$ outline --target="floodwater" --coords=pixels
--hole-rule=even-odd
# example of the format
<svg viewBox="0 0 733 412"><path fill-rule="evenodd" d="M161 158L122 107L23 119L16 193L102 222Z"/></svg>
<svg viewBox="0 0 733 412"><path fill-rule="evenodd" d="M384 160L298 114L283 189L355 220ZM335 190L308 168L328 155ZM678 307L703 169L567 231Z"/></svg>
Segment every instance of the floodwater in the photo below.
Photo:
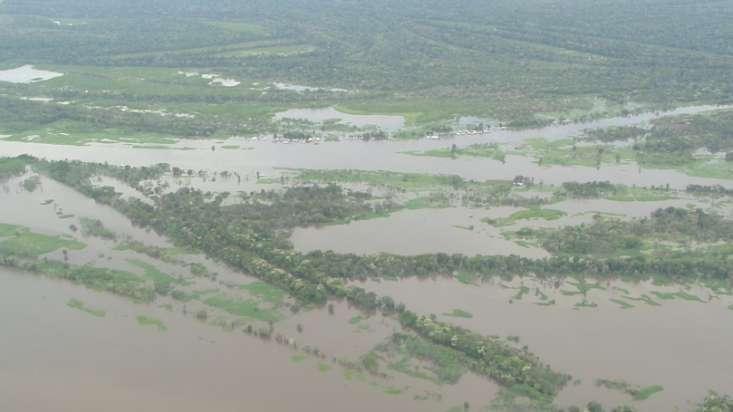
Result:
<svg viewBox="0 0 733 412"><path fill-rule="evenodd" d="M406 395L391 397L363 382L346 380L337 368L323 373L310 360L299 364L291 363L292 349L237 333L227 333L157 307L135 305L113 296L97 293L65 283L0 269L0 322L3 326L3 338L0 346L0 410L41 412L144 411L156 412L169 410L198 412L204 410L227 411L310 411L343 410L371 412L375 410L442 411L453 405L436 402L421 403ZM98 318L66 306L69 299L80 299L89 307L106 311L106 317ZM141 314L162 320L169 330L163 332L136 324L136 318ZM467 387L471 389L472 379L467 379Z"/></svg>
<svg viewBox="0 0 733 412"><path fill-rule="evenodd" d="M534 258L550 256L541 248L524 247L503 238L498 229L481 222L482 219L504 217L519 209L509 208L498 208L494 211L488 210L461 208L438 209L404 210L392 214L388 217L352 222L348 224L296 229L290 239L296 249L306 252L316 250L331 250L335 252L363 254L388 253L407 255L415 255L433 253L460 253L468 255L515 255Z"/></svg>
<svg viewBox="0 0 733 412"><path fill-rule="evenodd" d="M83 217L101 220L107 228L120 235L127 236L149 245L164 247L172 246L168 240L152 232L133 226L125 216L109 207L101 205L70 188L45 177L40 178L41 185L33 192L29 192L21 188L21 183L29 174L0 184L0 222L25 226L36 232L57 235L79 236L70 229L71 223L79 226L78 218ZM67 218L61 218L65 215L74 215ZM49 199L53 202L44 205Z"/></svg>
<svg viewBox="0 0 733 412"><path fill-rule="evenodd" d="M487 335L518 336L521 342L556 370L569 373L583 382L579 385L569 384L556 400L559 405L584 404L592 400L601 401L609 406L632 403L628 396L597 387L594 383L596 379L621 379L640 386L661 385L666 389L643 402L632 402L640 411L689 410L690 402L700 401L710 389L725 393L733 392L730 374L733 369L733 328L729 327L733 319L733 311L727 308L733 301L732 296L721 296L708 303L680 300L668 301L654 298L661 306L652 306L633 301L634 308L624 309L608 299L621 297L627 291L636 298L646 293L653 297L652 291L677 292L681 286L655 286L648 283L637 284L618 281L601 284L606 290L591 289L586 300L599 305L594 308L575 308L583 299L582 295L568 296L562 290L572 292L574 288L565 281L557 290L550 282L516 279L512 282L497 281L492 284L466 285L450 279L421 280L412 278L399 281L370 281L357 284L379 294L387 294L421 314L437 314L441 318ZM441 314L450 312L454 309L466 310L474 316L469 319L449 317ZM537 287L557 304L550 306L538 306ZM713 294L703 288L692 288L688 292L707 302ZM516 298L521 284L530 288L523 298Z"/></svg>
<svg viewBox="0 0 733 412"><path fill-rule="evenodd" d="M733 181L729 180L686 176L683 172L672 170L640 169L634 164L605 165L600 168L565 166L540 166L530 158L519 156L507 156L506 164L490 159L465 157L456 159L410 156L402 152L449 147L453 143L460 145L496 142L518 142L532 137L565 138L578 134L589 128L638 124L656 118L652 113L585 123L553 126L540 129L517 131L493 129L482 135L460 136L450 139L436 140L363 142L357 141L325 142L320 144L278 144L268 139L255 141L235 137L224 144L239 144L252 150L211 150L211 140L183 140L170 148L186 147L196 150L168 150L137 148L124 144L97 143L86 146L62 146L24 142L0 141L0 154L7 156L28 154L53 160L69 159L125 165L142 166L163 162L186 169L238 172L242 177L260 172L267 176L279 176L278 168L353 169L440 174L453 174L474 180L511 179L518 175L533 177L535 181L550 184L560 184L567 181L584 181L605 180L620 184L644 186L662 186L667 184L676 189L683 189L689 184L718 185L733 188ZM716 107L704 106L676 110L665 114L699 113Z"/></svg>
<svg viewBox="0 0 733 412"><path fill-rule="evenodd" d="M31 65L25 65L14 69L4 70L0 70L0 81L15 83L32 83L44 81L63 76L63 73L37 69Z"/></svg>
<svg viewBox="0 0 733 412"><path fill-rule="evenodd" d="M313 365L291 363L292 349L193 321L192 317L151 305L140 305L73 285L0 269L0 322L4 327L0 348L0 410L65 411L200 411L429 410L444 411L467 400L473 405L485 405L497 393L497 385L469 374L458 385L441 388L443 403L414 401L414 393L436 389L426 383L397 377L386 386L411 386L410 393L389 397L369 383L345 380L337 367L324 374ZM418 313L435 313L443 319L488 335L515 336L555 369L582 379L579 385L570 384L557 400L564 405L600 400L609 405L631 402L627 396L594 386L595 379L623 379L638 385L664 385L665 391L644 402L633 403L640 411L689 410L689 402L701 399L709 388L733 393L730 375L733 370L733 312L727 308L733 301L728 295L707 303L673 300L654 307L633 301L634 308L623 309L608 299L621 297L615 285L635 296L681 288L611 282L605 291L591 290L586 298L598 307L574 307L584 298L561 293L570 288L566 282L557 290L551 285L525 280L531 294L516 298L521 281L470 286L446 279L430 280L408 279L397 282L367 282L363 287L394 298ZM138 166L164 162L184 169L237 172L243 179L217 177L216 183L196 177L170 179L172 190L181 185L232 191L268 188L257 184L254 175L279 176L282 168L355 169L454 174L470 179L510 179L519 174L552 184L573 181L607 180L628 185L669 185L677 189L693 184L733 186L733 181L690 177L672 170L640 170L634 165L603 166L600 170L582 167L540 167L527 158L508 155L506 165L490 159L467 158L451 159L408 156L400 152L486 142L519 142L529 137L566 138L589 128L644 123L656 117L653 113L525 131L493 129L485 134L441 140L370 142L353 141L282 145L269 141L241 141L253 150L211 150L212 141L183 141L171 147L190 146L191 151L132 148L123 144L95 144L79 147L0 141L0 156L27 154L55 160L70 159ZM340 252L417 254L435 252L474 254L514 254L532 257L547 256L544 250L524 247L502 238L498 229L481 222L484 217L508 217L516 208L471 209L450 208L401 211L384 218L326 227L296 229L291 240L299 250L330 249ZM44 177L39 188L30 194L19 186L26 176L0 183L0 222L24 225L39 233L71 235L89 244L86 250L69 252L72 264L92 263L133 271L126 258L146 259L126 251L110 252L112 242L86 240L69 228L80 217L99 219L112 231L161 248L173 246L166 238L133 226L124 216ZM322 350L329 357L356 359L400 327L394 320L377 316L352 324L357 311L337 301L332 315L325 308L304 310L276 324L276 330ZM641 217L660 207L698 205L692 198L655 202L617 202L602 200L573 200L547 206L569 214L556 222L522 221L521 225L578 224L595 212ZM185 257L215 268L223 281L236 285L252 279L198 256ZM102 320L66 307L66 302L74 297L109 313ZM162 333L136 325L135 317L144 313L163 320L170 330ZM95 183L113 186L126 196L143 197L140 193L113 179L103 179ZM455 308L471 312L474 318L467 319L442 316ZM556 305L539 306L537 287ZM679 109L671 114L695 113L712 107ZM711 299L710 291L692 289L704 302ZM172 273L179 269L155 262L161 270ZM207 287L209 281L197 280L195 287ZM326 108L319 121L332 117ZM59 214L74 214L63 220Z"/></svg>
<svg viewBox="0 0 733 412"><path fill-rule="evenodd" d="M360 127L374 126L379 128L388 133L393 133L403 128L405 124L405 120L403 116L376 115L356 115L341 112L332 107L327 108L315 109L292 109L275 114L275 120L290 119L305 120L316 123L321 123L330 120L337 120L345 124Z"/></svg>

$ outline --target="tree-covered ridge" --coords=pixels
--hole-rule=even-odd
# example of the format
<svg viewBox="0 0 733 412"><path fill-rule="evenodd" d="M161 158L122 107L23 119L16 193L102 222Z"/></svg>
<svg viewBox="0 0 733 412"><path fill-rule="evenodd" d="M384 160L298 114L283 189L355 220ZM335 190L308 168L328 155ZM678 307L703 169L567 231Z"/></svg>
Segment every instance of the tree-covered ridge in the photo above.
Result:
<svg viewBox="0 0 733 412"><path fill-rule="evenodd" d="M592 223L553 229L536 230L522 229L518 235L530 238L535 237L540 240L543 247L554 254L579 256L592 255L639 255L646 241L691 242L701 244L733 241L733 221L726 219L719 215L707 213L699 209L695 210L670 207L654 211L651 216L630 221L598 218Z"/></svg>
<svg viewBox="0 0 733 412"><path fill-rule="evenodd" d="M266 195L268 205L258 205L257 195L244 199L245 203L232 206L222 205L228 194L213 195L196 190L183 189L178 192L158 195L153 206L135 199L125 200L94 188L90 179L95 174L115 174L133 185L139 183L138 178L154 173L151 169L134 174L121 168L98 164L83 164L76 162L49 162L23 158L30 164L50 177L74 188L102 203L111 205L126 215L137 225L151 228L169 237L179 244L199 250L229 265L286 291L304 304L323 305L329 298L344 299L366 311L380 310L386 314L398 314L402 326L433 342L459 351L471 359L471 369L508 386L519 385L540 396L553 398L569 379L566 375L554 372L534 355L495 338L486 338L464 329L441 322L421 318L387 296L380 297L359 287L348 286L340 279L319 271L308 264L308 257L293 251L277 237L278 230L294 222L278 222L278 215L272 215L268 207L283 213L287 208L312 206L297 215L311 222L332 222L354 212L353 205L366 204L367 195L348 193L334 187L301 189ZM351 203L352 208L337 206L341 202ZM18 266L13 257L5 264ZM327 200L317 204L316 199Z"/></svg>

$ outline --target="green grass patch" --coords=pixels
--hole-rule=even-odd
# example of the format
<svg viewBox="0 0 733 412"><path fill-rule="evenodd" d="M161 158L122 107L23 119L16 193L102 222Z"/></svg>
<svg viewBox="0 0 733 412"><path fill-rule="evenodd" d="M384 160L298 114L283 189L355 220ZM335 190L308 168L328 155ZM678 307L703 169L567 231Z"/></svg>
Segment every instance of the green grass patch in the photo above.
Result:
<svg viewBox="0 0 733 412"><path fill-rule="evenodd" d="M623 309L627 309L634 308L635 306L623 300L619 299L611 298L610 301L617 304Z"/></svg>
<svg viewBox="0 0 733 412"><path fill-rule="evenodd" d="M670 300L679 299L696 302L703 303L707 303L695 295L690 294L683 291L673 292L666 292L654 291L650 292L658 298L664 300Z"/></svg>
<svg viewBox="0 0 733 412"><path fill-rule="evenodd" d="M251 294L274 306L278 306L281 305L287 296L287 293L281 289L264 282L256 281L251 283L240 286L240 289L245 290Z"/></svg>
<svg viewBox="0 0 733 412"><path fill-rule="evenodd" d="M384 391L385 394L393 396L402 394L403 393L403 389L395 387L390 387L392 386L385 388Z"/></svg>
<svg viewBox="0 0 733 412"><path fill-rule="evenodd" d="M20 175L24 173L26 168L26 163L23 159L17 158L0 158L0 179L6 179L11 177Z"/></svg>
<svg viewBox="0 0 733 412"><path fill-rule="evenodd" d="M635 301L642 302L650 306L660 306L660 304L652 299L651 297L646 294L644 294L640 297L633 297L628 295L624 295L623 298L629 300Z"/></svg>
<svg viewBox="0 0 733 412"><path fill-rule="evenodd" d="M307 358L307 356L303 354L295 354L290 357L291 362L296 363L300 363L304 362Z"/></svg>
<svg viewBox="0 0 733 412"><path fill-rule="evenodd" d="M159 292L164 293L171 290L174 285L181 284L181 281L167 274L162 272L155 266L146 262L136 259L127 259L127 262L143 270L143 275L154 283L155 287Z"/></svg>
<svg viewBox="0 0 733 412"><path fill-rule="evenodd" d="M162 332L167 330L167 327L161 320L143 315L139 315L136 319L137 319L137 323L141 326L146 327L153 327Z"/></svg>
<svg viewBox="0 0 733 412"><path fill-rule="evenodd" d="M228 298L222 295L216 295L205 299L204 303L212 307L220 309L237 316L245 317L261 321L267 322L271 321L276 322L282 319L281 315L277 310L260 308L257 300L243 300Z"/></svg>
<svg viewBox="0 0 733 412"><path fill-rule="evenodd" d="M647 386L636 391L632 395L634 400L641 401L646 400L655 394L663 391L664 390L663 386L657 385Z"/></svg>
<svg viewBox="0 0 733 412"><path fill-rule="evenodd" d="M389 359L388 368L407 375L440 384L455 384L467 370L470 360L462 354L449 348L429 342L422 338L404 334L395 334L387 343L379 345L375 350L385 354Z"/></svg>
<svg viewBox="0 0 733 412"><path fill-rule="evenodd" d="M450 312L442 314L445 316L461 318L473 318L473 314L469 312L459 309L454 309Z"/></svg>
<svg viewBox="0 0 733 412"><path fill-rule="evenodd" d="M463 271L459 271L455 276L456 279L463 284L476 286L478 282L479 276L475 273Z"/></svg>
<svg viewBox="0 0 733 412"><path fill-rule="evenodd" d="M85 303L76 299L72 299L67 302L67 306L80 311L96 317L106 317L106 311L100 309L96 309L88 307Z"/></svg>
<svg viewBox="0 0 733 412"><path fill-rule="evenodd" d="M515 295L513 295L512 299L515 300L522 300L522 299L525 295L529 293L530 289L527 287L523 285L522 284L519 288L519 289Z"/></svg>
<svg viewBox="0 0 733 412"><path fill-rule="evenodd" d="M10 225L3 225L0 229L0 233L5 239L0 242L0 256L5 255L12 255L26 257L37 257L60 249L73 250L79 250L84 249L86 245L78 241L57 236L51 236L34 233L28 229L23 227Z"/></svg>
<svg viewBox="0 0 733 412"><path fill-rule="evenodd" d="M318 365L318 370L323 373L325 373L331 370L332 369L331 365L328 364L323 362L319 362Z"/></svg>
<svg viewBox="0 0 733 412"><path fill-rule="evenodd" d="M407 173L384 171L344 170L329 170L301 169L298 179L307 182L336 183L361 183L373 186L383 186L407 190L413 190L446 187L455 187L463 185L465 182L461 177L450 175L436 175L417 173Z"/></svg>
<svg viewBox="0 0 733 412"><path fill-rule="evenodd" d="M550 209L532 208L513 213L513 214L506 218L496 219L484 219L483 222L496 226L506 226L511 225L519 221L523 220L538 219L550 221L559 219L567 215L562 211Z"/></svg>
<svg viewBox="0 0 733 412"><path fill-rule="evenodd" d="M631 396L636 401L641 401L649 399L651 396L664 390L663 386L657 385L653 385L645 387L639 387L641 386L631 384L622 380L615 380L599 379L595 382L597 386L604 387L608 389L623 392Z"/></svg>
<svg viewBox="0 0 733 412"><path fill-rule="evenodd" d="M498 144L475 144L464 148L452 147L422 151L408 151L402 153L414 156L434 157L445 158L455 158L465 156L487 158L503 162L506 158L506 154Z"/></svg>

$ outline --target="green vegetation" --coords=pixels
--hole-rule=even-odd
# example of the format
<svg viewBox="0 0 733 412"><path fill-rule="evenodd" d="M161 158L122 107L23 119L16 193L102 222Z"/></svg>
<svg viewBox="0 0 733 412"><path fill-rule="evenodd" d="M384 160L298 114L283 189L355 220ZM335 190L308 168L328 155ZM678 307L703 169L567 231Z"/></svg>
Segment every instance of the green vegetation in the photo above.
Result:
<svg viewBox="0 0 733 412"><path fill-rule="evenodd" d="M242 300L234 298L229 298L222 295L216 295L204 299L203 302L209 306L223 310L231 314L256 320L266 322L278 322L282 317L279 312L273 309L269 309L261 308L256 300Z"/></svg>
<svg viewBox="0 0 733 412"><path fill-rule="evenodd" d="M0 255L0 266L10 267L53 278L68 280L88 287L92 289L109 292L141 302L152 302L155 298L155 291L143 278L128 272L103 268L98 268L87 265L81 266L71 265L50 260L40 260L36 259L30 260L26 256Z"/></svg>
<svg viewBox="0 0 733 412"><path fill-rule="evenodd" d="M695 210L676 208L668 208L655 211L650 217L628 221L604 218L597 216L592 224L585 224L555 229L521 229L517 234L522 237L539 240L544 248L553 253L573 255L620 256L637 256L645 254L671 255L670 249L658 241L664 241L684 245L688 242L711 243L722 241L729 241L733 239L733 222L715 214L707 213L699 209ZM689 250L691 251L674 252L681 256L704 252Z"/></svg>
<svg viewBox="0 0 733 412"><path fill-rule="evenodd" d="M631 304L623 300L614 298L610 298L609 300L614 303L618 304L622 309L627 309L634 308L634 305Z"/></svg>
<svg viewBox="0 0 733 412"><path fill-rule="evenodd" d="M67 302L67 306L69 307L83 312L96 317L106 317L106 311L100 309L96 309L88 307L85 303L77 299L72 299Z"/></svg>
<svg viewBox="0 0 733 412"><path fill-rule="evenodd" d="M650 292L658 298L664 300L669 300L680 299L684 300L697 302L702 303L706 303L701 299L695 295L690 294L683 291L673 292L664 292L654 291Z"/></svg>
<svg viewBox="0 0 733 412"><path fill-rule="evenodd" d="M443 384L455 384L468 369L469 359L453 351L415 336L403 334L394 334L387 343L378 346L376 350L389 358L389 368L398 372L417 378Z"/></svg>
<svg viewBox="0 0 733 412"><path fill-rule="evenodd" d="M603 198L616 201L660 201L674 198L674 195L667 186L659 188L655 187L632 187L621 185L615 185L608 182L595 182L578 183L576 182L566 182L562 184L562 188L559 192L555 194L559 199L568 198Z"/></svg>
<svg viewBox="0 0 733 412"><path fill-rule="evenodd" d="M155 327L158 331L162 332L167 330L167 326L160 320L147 316L143 315L139 315L136 319L137 319L137 323L141 326L146 327Z"/></svg>
<svg viewBox="0 0 733 412"><path fill-rule="evenodd" d="M41 182L39 176L31 176L24 180L21 184L22 187L28 192L33 192L39 187Z"/></svg>
<svg viewBox="0 0 733 412"><path fill-rule="evenodd" d="M5 180L11 177L21 175L25 172L26 168L26 163L24 159L20 158L0 158L0 181Z"/></svg>
<svg viewBox="0 0 733 412"><path fill-rule="evenodd" d="M299 353L291 356L290 359L293 363L301 363L307 359L307 356Z"/></svg>
<svg viewBox="0 0 733 412"><path fill-rule="evenodd" d="M405 208L413 210L419 209L438 208L445 208L450 207L450 199L445 195L441 193L435 193L428 196L425 196L412 199L405 203Z"/></svg>
<svg viewBox="0 0 733 412"><path fill-rule="evenodd" d="M483 222L496 226L506 226L514 224L521 220L540 219L550 221L559 219L567 215L562 211L550 209L532 208L513 213L513 214L506 218L498 219L484 219Z"/></svg>
<svg viewBox="0 0 733 412"><path fill-rule="evenodd" d="M444 187L458 187L464 185L465 181L461 177L453 175L435 175L415 173L406 173L386 171L344 170L326 170L307 169L303 170L299 170L298 180L306 182L314 182L340 184L357 183L363 183L377 187L382 186L402 190L420 190Z"/></svg>
<svg viewBox="0 0 733 412"><path fill-rule="evenodd" d="M183 282L161 271L153 265L137 259L127 259L128 263L143 270L143 276L149 279L153 282L155 289L158 294L165 295L171 292L174 286Z"/></svg>
<svg viewBox="0 0 733 412"><path fill-rule="evenodd" d="M450 312L442 314L445 316L463 318L471 318L474 316L471 313L460 309L454 309Z"/></svg>
<svg viewBox="0 0 733 412"><path fill-rule="evenodd" d="M80 242L58 236L49 236L31 232L28 228L18 226L4 225L0 229L0 236L5 236L5 238L0 238L0 256L7 255L12 255L26 257L37 257L60 249L69 250L79 250L83 249L87 246Z"/></svg>
<svg viewBox="0 0 733 412"><path fill-rule="evenodd" d="M733 130L733 110L721 110L702 114L666 117L655 120L649 130L640 129L635 127L617 128L594 131L587 136L588 140L613 141L633 141L633 145L615 151L638 162L641 166L653 168L678 169L692 176L728 179L733 178L733 164L726 159L727 153L733 151L733 140L730 135ZM703 148L707 153L698 153Z"/></svg>
<svg viewBox="0 0 733 412"><path fill-rule="evenodd" d="M505 161L506 154L498 144L475 144L464 148L460 148L454 145L449 148L428 150L426 151L413 151L405 152L405 154L416 156L438 157L445 158L455 158L464 156L488 158L503 162Z"/></svg>
<svg viewBox="0 0 733 412"><path fill-rule="evenodd" d="M608 389L620 391L629 394L635 401L641 401L646 400L655 394L664 390L663 386L655 385L646 387L642 387L630 384L624 381L618 380L614 380L598 379L596 382L597 385Z"/></svg>
<svg viewBox="0 0 733 412"><path fill-rule="evenodd" d="M715 392L711 391L705 398L697 407L696 412L730 412L733 408L733 397L725 395L721 395Z"/></svg>
<svg viewBox="0 0 733 412"><path fill-rule="evenodd" d="M551 141L543 139L530 139L519 149L522 154L530 155L536 159L539 165L551 165L574 166L599 167L604 164L628 162L629 160L633 160L633 152L628 149L616 147L609 145L596 145L580 144L573 140L555 140Z"/></svg>
<svg viewBox="0 0 733 412"><path fill-rule="evenodd" d="M96 219L86 218L82 217L79 219L83 236L92 236L101 238L109 240L116 240L117 236L114 232L106 228L100 220Z"/></svg>
<svg viewBox="0 0 733 412"><path fill-rule="evenodd" d="M0 57L7 68L28 62L65 74L52 80L27 84L1 84L0 122L4 133L26 139L38 134L37 140L76 143L95 139L94 128L103 136L219 137L223 136L312 131L313 125L289 125L271 120L274 113L285 108L333 106L348 113L403 115L409 125L397 137L416 137L445 132L457 126L456 117L465 116L494 119L511 127L529 127L687 104L724 102L730 99L730 36L726 9L716 4L701 8L689 3L669 8L668 1L605 3L591 7L578 0L545 13L536 13L545 5L541 0L480 2L471 0L456 10L446 10L440 2L403 1L396 5L386 0L334 4L321 0L309 5L290 0L278 4L220 3L205 6L162 0L153 7L138 1L122 7L107 0L90 5L80 0L48 0L41 3L7 0L0 4L3 22ZM282 90L272 86L277 82L290 82L311 87L300 90ZM30 96L49 96L52 102L22 100ZM232 79L228 88L213 80Z"/></svg>
<svg viewBox="0 0 733 412"><path fill-rule="evenodd" d="M281 305L287 296L286 292L267 283L259 281L240 286L240 289L245 290L251 294L261 299L265 302L273 306L277 306Z"/></svg>
<svg viewBox="0 0 733 412"><path fill-rule="evenodd" d="M479 280L479 276L475 273L468 272L464 271L459 271L455 276L456 279L460 282L467 285L476 285L478 280Z"/></svg>

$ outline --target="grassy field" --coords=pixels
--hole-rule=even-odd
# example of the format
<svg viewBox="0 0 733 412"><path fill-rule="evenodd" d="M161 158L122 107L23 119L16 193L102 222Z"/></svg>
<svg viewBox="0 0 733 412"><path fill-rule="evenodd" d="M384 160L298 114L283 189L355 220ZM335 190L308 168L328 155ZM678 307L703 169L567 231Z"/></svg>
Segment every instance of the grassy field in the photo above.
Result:
<svg viewBox="0 0 733 412"><path fill-rule="evenodd" d="M71 250L79 250L84 249L86 245L78 241L57 236L50 236L31 232L29 229L19 226L0 224L0 255L12 255L30 257L37 257L60 249Z"/></svg>
<svg viewBox="0 0 733 412"><path fill-rule="evenodd" d="M256 300L243 300L235 298L231 298L221 295L217 295L203 299L204 303L214 308L220 309L230 314L238 316L266 322L276 322L282 319L282 316L277 310L262 308Z"/></svg>
<svg viewBox="0 0 733 412"><path fill-rule="evenodd" d="M532 208L515 212L506 218L496 219L484 219L484 222L497 226L508 226L523 220L539 219L548 221L557 220L567 215L566 213L558 210L538 208Z"/></svg>

